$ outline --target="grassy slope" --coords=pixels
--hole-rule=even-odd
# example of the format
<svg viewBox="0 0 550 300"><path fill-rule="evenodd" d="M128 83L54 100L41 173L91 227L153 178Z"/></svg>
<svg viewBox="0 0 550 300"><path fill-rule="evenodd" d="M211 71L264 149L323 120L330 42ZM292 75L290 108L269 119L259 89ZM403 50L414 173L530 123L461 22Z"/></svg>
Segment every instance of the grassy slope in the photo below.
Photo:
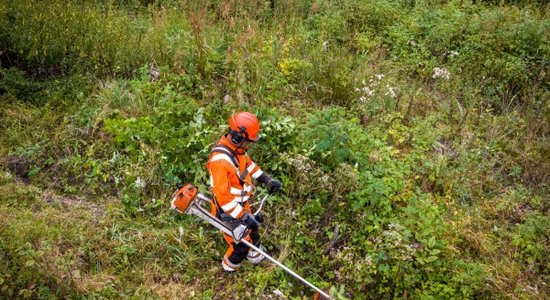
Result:
<svg viewBox="0 0 550 300"><path fill-rule="evenodd" d="M8 52L1 62L25 70L26 74L15 69L2 69L0 124L1 185L0 190L0 294L10 297L53 298L59 297L114 298L278 298L274 290L298 299L311 296L310 291L267 263L258 268L246 265L238 274L224 275L218 262L226 247L218 233L191 218L178 216L166 210L171 192L182 180L206 184L204 168L208 147L224 129L218 126L236 109L252 109L262 117L266 137L251 151L263 168L284 181L285 191L268 206L265 244L269 251L324 288L332 288L351 298L429 298L547 298L550 292L547 285L550 221L548 215L549 153L548 140L550 109L548 98L548 18L543 7L486 6L455 2L447 4L412 3L343 1L338 4L322 1L313 3L288 1L276 8L215 3L206 11L198 5L183 15L177 3L145 7L139 3L117 6L110 3L82 8L72 3L56 16L60 2L51 0L52 6L7 1L0 4L4 29L14 17L16 26L1 38ZM444 67L452 74L448 80L433 78L434 67ZM151 82L149 61L161 66L158 81ZM62 36L43 34L58 27L75 29ZM86 31L85 42L70 42ZM41 36L25 42L23 36ZM31 25L21 20L32 15Z"/></svg>

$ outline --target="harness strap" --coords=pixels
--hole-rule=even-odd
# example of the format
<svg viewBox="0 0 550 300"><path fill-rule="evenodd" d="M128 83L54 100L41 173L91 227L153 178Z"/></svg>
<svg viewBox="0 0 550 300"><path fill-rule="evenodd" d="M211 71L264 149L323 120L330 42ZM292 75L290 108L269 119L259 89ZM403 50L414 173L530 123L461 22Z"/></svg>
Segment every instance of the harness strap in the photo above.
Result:
<svg viewBox="0 0 550 300"><path fill-rule="evenodd" d="M244 188L245 186L245 180L249 172L247 168L241 174L239 167L239 163L237 158L234 152L228 147L224 145L220 144L215 144L210 152L211 153L218 153L224 155L229 158L229 160L232 164L236 170L240 183L243 187L243 190L241 196L242 197L246 196L247 192ZM216 199L215 195L213 195L213 201L216 206L217 210L218 218L223 221L232 222L236 220L229 215L225 213L221 206ZM231 224L233 227L239 224ZM243 202L238 205L244 206Z"/></svg>
<svg viewBox="0 0 550 300"><path fill-rule="evenodd" d="M236 157L235 153L228 147L224 145L220 144L217 144L212 148L211 153L220 153L225 155L230 158L237 172L238 177L241 182L241 185L243 185L248 174L248 171L245 167L245 171L242 173L240 172L238 159Z"/></svg>
<svg viewBox="0 0 550 300"><path fill-rule="evenodd" d="M240 221L230 216L229 214L225 213L216 199L215 195L212 194L212 200L216 206L217 207L216 212L216 217L221 220L221 221L226 222L230 225L231 228L234 228L241 224Z"/></svg>
<svg viewBox="0 0 550 300"><path fill-rule="evenodd" d="M221 153L227 155L231 160L236 168L238 168L239 164L234 152L228 147L224 145L220 144L215 144L217 145L214 145L211 151L211 153Z"/></svg>

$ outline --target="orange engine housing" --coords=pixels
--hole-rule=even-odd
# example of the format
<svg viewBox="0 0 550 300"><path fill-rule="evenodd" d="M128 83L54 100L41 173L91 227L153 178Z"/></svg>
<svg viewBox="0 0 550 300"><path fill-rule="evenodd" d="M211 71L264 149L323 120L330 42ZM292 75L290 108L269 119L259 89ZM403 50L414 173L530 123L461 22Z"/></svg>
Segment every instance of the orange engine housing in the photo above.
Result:
<svg viewBox="0 0 550 300"><path fill-rule="evenodd" d="M176 191L172 196L171 207L181 213L186 213L189 207L196 197L198 192L198 188L191 184L187 184Z"/></svg>

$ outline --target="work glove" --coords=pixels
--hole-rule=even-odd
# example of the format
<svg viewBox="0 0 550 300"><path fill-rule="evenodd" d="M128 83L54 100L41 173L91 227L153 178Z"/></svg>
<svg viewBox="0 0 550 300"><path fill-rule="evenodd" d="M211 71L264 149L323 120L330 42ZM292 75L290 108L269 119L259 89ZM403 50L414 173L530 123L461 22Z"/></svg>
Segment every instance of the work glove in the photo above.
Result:
<svg viewBox="0 0 550 300"><path fill-rule="evenodd" d="M282 188L282 186L281 182L277 180L272 178L265 173L264 173L258 177L257 181L267 186L268 190L268 193L271 194L276 192Z"/></svg>
<svg viewBox="0 0 550 300"><path fill-rule="evenodd" d="M270 194L272 194L278 191L282 188L282 183L279 181L275 179L271 179L267 184L268 192Z"/></svg>
<svg viewBox="0 0 550 300"><path fill-rule="evenodd" d="M255 220L260 224L264 223L263 222L263 217L259 211L256 215L253 216L255 216Z"/></svg>
<svg viewBox="0 0 550 300"><path fill-rule="evenodd" d="M246 213L240 220L241 222L247 226L247 228L251 229L252 230L258 230L258 229L260 225L263 220L261 216L257 216L249 213Z"/></svg>

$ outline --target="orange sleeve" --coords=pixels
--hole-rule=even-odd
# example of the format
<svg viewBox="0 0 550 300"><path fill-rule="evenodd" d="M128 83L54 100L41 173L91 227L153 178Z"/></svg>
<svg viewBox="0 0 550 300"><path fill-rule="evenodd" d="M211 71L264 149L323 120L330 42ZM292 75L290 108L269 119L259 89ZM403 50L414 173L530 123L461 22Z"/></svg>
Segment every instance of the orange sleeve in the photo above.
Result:
<svg viewBox="0 0 550 300"><path fill-rule="evenodd" d="M230 176L232 176L235 171L232 166L229 166L226 162L220 161L209 163L210 182L212 189L212 191L218 203L224 211L226 213L237 219L244 215L244 211L242 207L236 199L234 195L231 194L231 189Z"/></svg>
<svg viewBox="0 0 550 300"><path fill-rule="evenodd" d="M248 155L246 160L247 164L246 167L248 172L251 176L253 179L257 180L259 176L260 176L264 173L259 166L254 163Z"/></svg>

